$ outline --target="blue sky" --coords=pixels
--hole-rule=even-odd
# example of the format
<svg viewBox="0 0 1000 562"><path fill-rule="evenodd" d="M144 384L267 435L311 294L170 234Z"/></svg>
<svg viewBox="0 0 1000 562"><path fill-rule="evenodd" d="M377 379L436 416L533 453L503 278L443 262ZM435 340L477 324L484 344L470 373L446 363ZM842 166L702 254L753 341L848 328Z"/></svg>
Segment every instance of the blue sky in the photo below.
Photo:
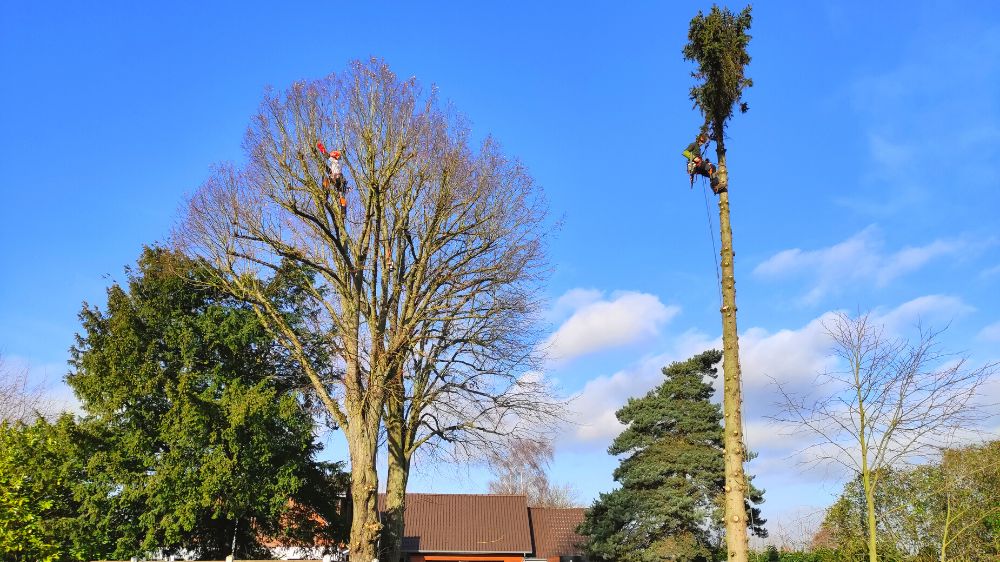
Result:
<svg viewBox="0 0 1000 562"><path fill-rule="evenodd" d="M688 188L680 153L700 123L687 98L690 66L679 57L689 18L707 3L637 2L623 8L603 3L408 4L389 2L360 6L243 1L238 3L4 3L0 10L0 104L4 131L0 140L0 352L11 362L26 366L57 395L82 301L103 304L105 286L135 260L142 245L166 239L184 196L200 185L213 161L241 159L241 136L265 89L338 71L352 58L383 57L398 74L433 84L472 121L476 134L493 134L528 166L549 197L553 221L563 221L552 246L551 329L563 357L547 373L577 398L578 422L560 437L552 477L575 485L584 501L609 488L615 461L603 452L615 430L612 413L625 399L657 384L659 367L716 341L720 330L712 244L703 194ZM749 114L737 116L729 130L731 192L749 438L761 455L750 467L769 494L765 512L774 522L827 502L839 485L835 475L806 471L795 464L796 444L777 438L765 419L776 397L767 377L801 382L823 366L826 350L819 321L828 311L870 309L903 333L917 318L936 325L950 324L946 343L980 361L1000 358L1000 232L1000 10L994 3L789 3L761 2L754 9ZM485 479L479 471L425 465L412 488L427 491L481 491Z"/></svg>

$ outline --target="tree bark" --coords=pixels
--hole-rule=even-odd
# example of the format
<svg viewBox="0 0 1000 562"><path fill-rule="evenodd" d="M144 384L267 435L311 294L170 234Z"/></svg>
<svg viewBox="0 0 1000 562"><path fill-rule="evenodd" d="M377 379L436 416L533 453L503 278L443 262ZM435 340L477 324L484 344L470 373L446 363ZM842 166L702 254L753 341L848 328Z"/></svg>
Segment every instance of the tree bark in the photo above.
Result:
<svg viewBox="0 0 1000 562"><path fill-rule="evenodd" d="M869 562L877 562L878 558L877 551L877 525L874 501L874 489L869 477L867 473L863 477L866 503L868 536L868 556Z"/></svg>
<svg viewBox="0 0 1000 562"><path fill-rule="evenodd" d="M352 522L349 541L350 559L355 562L370 562L377 559L378 541L381 529L377 505L378 493L377 455L379 431L382 418L382 409L385 397L384 387L377 377L369 373L366 384L358 358L358 338L347 338L345 347L347 368L345 374L345 405L348 412L348 425L343 429L347 439L351 465ZM357 312L351 311L346 315L352 335L360 332Z"/></svg>
<svg viewBox="0 0 1000 562"><path fill-rule="evenodd" d="M736 306L732 235L728 189L728 176L722 124L717 124L714 128L717 149L719 185L719 208L721 237L722 301L724 394L723 392L725 465L725 514L727 547L730 562L748 562L748 549L747 520L745 502L747 487L743 464L745 457L743 442L741 381Z"/></svg>
<svg viewBox="0 0 1000 562"><path fill-rule="evenodd" d="M941 542L940 557L940 562L947 562L947 557L946 553L948 542L948 537L951 520L951 494L947 492L946 499L946 506L945 519Z"/></svg>
<svg viewBox="0 0 1000 562"><path fill-rule="evenodd" d="M410 463L409 455L402 452L393 452L394 447L390 444L390 449L386 490L385 523L382 536L382 562L399 562L401 557L401 544L404 530L405 496L409 473Z"/></svg>
<svg viewBox="0 0 1000 562"><path fill-rule="evenodd" d="M351 491L353 503L352 522L349 543L351 561L362 562L370 562L376 558L378 537L381 527L377 513L377 500L378 478L375 466L377 446L377 427L375 431L347 431L347 437L352 470L352 480Z"/></svg>
<svg viewBox="0 0 1000 562"><path fill-rule="evenodd" d="M861 350L855 348L852 357L854 384L857 393L859 424L860 429L857 435L861 454L861 473L866 505L866 519L869 562L877 562L877 525L875 512L874 497L875 480L878 476L872 474L872 469L869 463L869 442L867 438L866 429L868 427L866 405L861 370L862 361Z"/></svg>

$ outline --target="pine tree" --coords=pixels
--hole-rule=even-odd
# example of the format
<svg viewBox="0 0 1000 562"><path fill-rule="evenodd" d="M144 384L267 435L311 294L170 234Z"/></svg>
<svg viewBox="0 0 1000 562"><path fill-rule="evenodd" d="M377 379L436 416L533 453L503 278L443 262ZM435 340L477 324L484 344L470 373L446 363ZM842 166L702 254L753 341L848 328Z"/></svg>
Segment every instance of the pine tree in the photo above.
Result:
<svg viewBox="0 0 1000 562"><path fill-rule="evenodd" d="M730 222L729 179L726 157L725 132L727 123L737 105L743 113L748 107L741 101L744 88L752 86L752 80L745 75L745 68L751 61L746 49L750 39L751 10L749 6L738 14L714 5L708 15L700 13L690 21L688 42L683 51L684 58L697 63L697 70L692 74L699 83L691 88L691 98L705 118L705 124L716 144L721 244L723 349L725 432L725 458L726 490L725 511L727 548L730 562L748 562L747 524L743 507L745 499L750 492L742 464L747 460L743 443L741 382L737 323L732 234Z"/></svg>
<svg viewBox="0 0 1000 562"><path fill-rule="evenodd" d="M668 559L684 561L711 560L718 549L722 523L721 502L725 484L723 450L722 414L719 405L712 403L713 389L711 382L717 372L713 366L722 359L721 351L709 350L682 362L676 362L662 370L666 380L643 397L630 399L617 413L618 420L628 426L612 443L608 453L624 457L613 475L621 487L600 497L588 511L580 532L588 537L587 551L598 559L640 562ZM747 505L755 534L766 536L758 508ZM762 491L751 489L750 500L756 504L763 501Z"/></svg>

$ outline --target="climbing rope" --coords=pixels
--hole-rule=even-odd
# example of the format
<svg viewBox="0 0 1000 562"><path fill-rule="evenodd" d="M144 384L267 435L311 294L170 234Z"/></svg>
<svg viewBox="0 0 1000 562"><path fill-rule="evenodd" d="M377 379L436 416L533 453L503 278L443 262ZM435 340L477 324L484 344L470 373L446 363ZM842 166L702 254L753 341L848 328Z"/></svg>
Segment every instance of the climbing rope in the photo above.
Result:
<svg viewBox="0 0 1000 562"><path fill-rule="evenodd" d="M708 220L708 227L713 250L714 269L717 279L717 286L719 291L720 303L720 307L722 304L722 290L719 259L719 253L716 246L714 225L712 219L711 210L704 184L705 182L703 177L701 181L702 186L702 190L705 202L706 209L706 213Z"/></svg>
<svg viewBox="0 0 1000 562"><path fill-rule="evenodd" d="M747 466L749 462L749 449L746 432L746 422L741 403L740 414L742 431L743 459L742 463L745 483L744 492L744 497L745 505L749 506L748 514L752 528L759 526L755 519L753 506L750 500L750 478L748 475ZM742 399L744 389L743 384L743 378L741 375L739 379L740 389L740 395Z"/></svg>

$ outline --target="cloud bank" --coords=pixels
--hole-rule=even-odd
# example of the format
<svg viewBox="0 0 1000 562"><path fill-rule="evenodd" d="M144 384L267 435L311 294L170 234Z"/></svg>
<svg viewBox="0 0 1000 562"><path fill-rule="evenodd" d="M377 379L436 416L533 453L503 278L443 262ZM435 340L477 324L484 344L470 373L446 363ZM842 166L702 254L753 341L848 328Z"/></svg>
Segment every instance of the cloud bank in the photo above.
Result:
<svg viewBox="0 0 1000 562"><path fill-rule="evenodd" d="M564 314L571 311L570 315L542 346L551 362L558 364L567 362L575 358L611 348L628 345L656 336L662 326L678 315L681 310L678 306L664 305L657 296L646 293L627 291L616 292L606 299L603 292L589 289L573 289L558 299L553 308L554 314Z"/></svg>
<svg viewBox="0 0 1000 562"><path fill-rule="evenodd" d="M895 280L924 267L935 260L951 256L958 256L971 248L970 242L958 239L940 239L921 246L910 246L894 251L886 250L883 235L877 226L872 225L843 241L828 247L811 250L796 248L780 251L756 266L752 273L760 279L779 280L799 277L808 279L813 287L801 298L805 303L814 304L826 295L840 293L844 287L861 284L885 287Z"/></svg>

